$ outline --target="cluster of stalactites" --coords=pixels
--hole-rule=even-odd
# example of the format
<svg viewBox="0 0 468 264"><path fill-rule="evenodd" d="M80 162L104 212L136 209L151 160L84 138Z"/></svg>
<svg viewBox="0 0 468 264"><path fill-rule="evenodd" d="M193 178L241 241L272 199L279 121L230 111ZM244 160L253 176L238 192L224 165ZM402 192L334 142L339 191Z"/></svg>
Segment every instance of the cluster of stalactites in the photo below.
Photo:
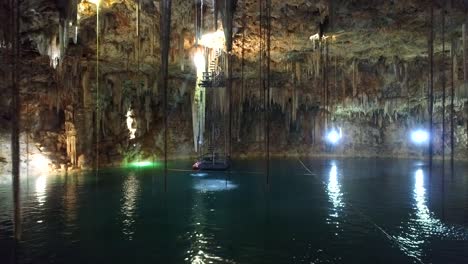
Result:
<svg viewBox="0 0 468 264"><path fill-rule="evenodd" d="M61 63L66 52L68 45L71 39L76 45L78 36L78 15L77 11L78 7L78 0L59 1L57 5L59 11L59 24L51 26L48 31L39 35L36 40L37 48L41 55L47 55L50 59L50 66L55 69L59 63Z"/></svg>

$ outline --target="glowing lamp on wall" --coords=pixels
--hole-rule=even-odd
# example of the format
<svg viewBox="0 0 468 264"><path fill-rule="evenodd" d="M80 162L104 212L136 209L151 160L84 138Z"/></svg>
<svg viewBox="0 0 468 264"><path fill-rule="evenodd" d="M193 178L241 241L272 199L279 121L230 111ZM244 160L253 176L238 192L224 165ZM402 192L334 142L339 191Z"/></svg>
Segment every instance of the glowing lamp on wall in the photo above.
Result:
<svg viewBox="0 0 468 264"><path fill-rule="evenodd" d="M326 136L326 140L330 143L334 145L336 145L342 138L342 132L340 127L337 131L337 129L334 128L329 131L328 132Z"/></svg>
<svg viewBox="0 0 468 264"><path fill-rule="evenodd" d="M421 129L417 129L417 130L412 131L410 137L413 143L414 142L416 144L423 144L428 142L429 140L430 135L429 134L427 131Z"/></svg>

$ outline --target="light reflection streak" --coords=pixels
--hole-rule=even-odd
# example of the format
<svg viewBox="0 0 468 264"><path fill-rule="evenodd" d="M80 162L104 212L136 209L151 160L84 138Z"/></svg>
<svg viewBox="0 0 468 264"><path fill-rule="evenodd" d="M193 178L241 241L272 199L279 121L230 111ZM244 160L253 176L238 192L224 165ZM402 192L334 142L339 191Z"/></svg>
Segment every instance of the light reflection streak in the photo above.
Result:
<svg viewBox="0 0 468 264"><path fill-rule="evenodd" d="M42 176L37 177L35 181L35 192L37 201L39 205L40 206L44 205L44 204L46 200L46 193L47 181L47 177L44 175L40 175Z"/></svg>
<svg viewBox="0 0 468 264"><path fill-rule="evenodd" d="M212 214L216 211L207 207L205 200L214 198L213 192L232 189L238 186L229 181L217 179L199 179L195 178L194 185L195 190L193 200L191 226L193 229L186 233L187 240L190 241L190 247L187 251L187 256L184 261L193 264L218 263L234 263L231 261L215 255L214 250L218 250L221 248L219 245L215 244L217 240L212 232L210 232L208 220L210 219L208 214Z"/></svg>
<svg viewBox="0 0 468 264"><path fill-rule="evenodd" d="M194 186L195 189L199 191L206 192L225 191L234 189L238 187L238 185L232 183L231 181L218 179L202 179L204 180L199 180Z"/></svg>
<svg viewBox="0 0 468 264"><path fill-rule="evenodd" d="M71 226L75 223L76 218L77 196L77 177L75 176L68 175L66 179L66 188L64 198L64 205L67 223Z"/></svg>
<svg viewBox="0 0 468 264"><path fill-rule="evenodd" d="M123 184L123 196L121 200L122 206L120 210L123 218L122 222L123 226L122 231L124 236L129 240L133 240L133 236L135 232L134 227L136 219L136 215L138 195L140 190L140 184L133 170L126 179Z"/></svg>
<svg viewBox="0 0 468 264"><path fill-rule="evenodd" d="M332 203L335 210L340 208L343 207L341 188L341 186L338 180L338 176L337 167L334 163L330 169L329 176L329 180L327 185L328 195L329 193L329 198Z"/></svg>
<svg viewBox="0 0 468 264"><path fill-rule="evenodd" d="M335 163L333 163L330 170L329 175L327 186L327 192L329 197L329 201L332 203L333 207L327 219L328 224L336 226L336 228L340 229L340 224L338 220L339 214L344 209L343 195L341 191L341 186L338 179L338 171L337 167Z"/></svg>
<svg viewBox="0 0 468 264"><path fill-rule="evenodd" d="M466 230L444 224L441 220L436 218L427 205L427 201L425 183L425 178L423 170L419 168L416 171L414 175L414 187L413 191L414 207L415 212L411 216L410 220L401 227L403 230L401 234L395 238L399 243L402 250L408 255L419 259L424 256L423 250L424 248L424 244L428 243L431 237L444 237L449 238L452 240L467 240L468 236Z"/></svg>

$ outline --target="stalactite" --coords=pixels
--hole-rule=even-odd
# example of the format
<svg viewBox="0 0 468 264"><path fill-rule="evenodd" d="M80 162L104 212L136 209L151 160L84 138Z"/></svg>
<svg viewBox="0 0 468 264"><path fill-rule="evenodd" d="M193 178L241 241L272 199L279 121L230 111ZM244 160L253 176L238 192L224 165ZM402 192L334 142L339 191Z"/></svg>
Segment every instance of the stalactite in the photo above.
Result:
<svg viewBox="0 0 468 264"><path fill-rule="evenodd" d="M399 60L397 56L394 57L393 65L393 69L395 77L395 79L398 83L400 80L400 64Z"/></svg>
<svg viewBox="0 0 468 264"><path fill-rule="evenodd" d="M356 86L357 78L357 68L356 61L357 60L353 59L352 66L352 84L353 92L353 96L354 98L357 94L357 84Z"/></svg>
<svg viewBox="0 0 468 264"><path fill-rule="evenodd" d="M150 125L152 118L151 100L150 94L146 93L145 100L145 112L146 128L146 132L148 132L150 127Z"/></svg>
<svg viewBox="0 0 468 264"><path fill-rule="evenodd" d="M301 64L298 62L296 62L295 65L295 79L297 82L298 83L302 83L302 73Z"/></svg>
<svg viewBox="0 0 468 264"><path fill-rule="evenodd" d="M379 129L380 128L384 127L383 126L383 123L384 119L383 115L379 114L378 117L378 121L377 121Z"/></svg>
<svg viewBox="0 0 468 264"><path fill-rule="evenodd" d="M384 104L383 115L385 118L388 114L389 116L389 102L387 99Z"/></svg>
<svg viewBox="0 0 468 264"><path fill-rule="evenodd" d="M346 96L346 79L343 73L343 71L341 71L342 78L341 79L342 95L342 99L344 103Z"/></svg>
<svg viewBox="0 0 468 264"><path fill-rule="evenodd" d="M155 79L152 86L152 95L154 96L158 96L159 94L158 84L158 82L159 84L158 79Z"/></svg>
<svg viewBox="0 0 468 264"><path fill-rule="evenodd" d="M452 59L453 63L454 70L453 77L453 81L455 92L456 95L457 93L457 87L459 86L458 82L459 78L458 71L458 64L456 46L456 42L454 42L454 54Z"/></svg>
<svg viewBox="0 0 468 264"><path fill-rule="evenodd" d="M299 104L298 92L296 86L293 87L292 104L292 112L291 114L292 122L296 122L297 117L297 113Z"/></svg>
<svg viewBox="0 0 468 264"><path fill-rule="evenodd" d="M408 65L406 62L404 65L404 74L403 85L405 93L405 94L409 99L410 93L410 88L408 82L409 82L408 69Z"/></svg>
<svg viewBox="0 0 468 264"><path fill-rule="evenodd" d="M319 79L320 77L320 62L321 54L322 53L318 52L313 53L315 54L315 79Z"/></svg>

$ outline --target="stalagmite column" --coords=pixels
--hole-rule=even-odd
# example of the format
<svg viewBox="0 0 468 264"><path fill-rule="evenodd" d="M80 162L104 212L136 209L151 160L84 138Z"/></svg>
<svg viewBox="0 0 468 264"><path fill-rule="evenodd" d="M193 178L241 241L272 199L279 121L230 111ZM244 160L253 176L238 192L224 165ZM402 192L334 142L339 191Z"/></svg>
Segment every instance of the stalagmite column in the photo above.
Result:
<svg viewBox="0 0 468 264"><path fill-rule="evenodd" d="M77 163L76 141L77 131L76 131L74 123L73 108L72 106L68 106L65 110L65 126L66 146L67 156L69 159L73 167L76 167Z"/></svg>

